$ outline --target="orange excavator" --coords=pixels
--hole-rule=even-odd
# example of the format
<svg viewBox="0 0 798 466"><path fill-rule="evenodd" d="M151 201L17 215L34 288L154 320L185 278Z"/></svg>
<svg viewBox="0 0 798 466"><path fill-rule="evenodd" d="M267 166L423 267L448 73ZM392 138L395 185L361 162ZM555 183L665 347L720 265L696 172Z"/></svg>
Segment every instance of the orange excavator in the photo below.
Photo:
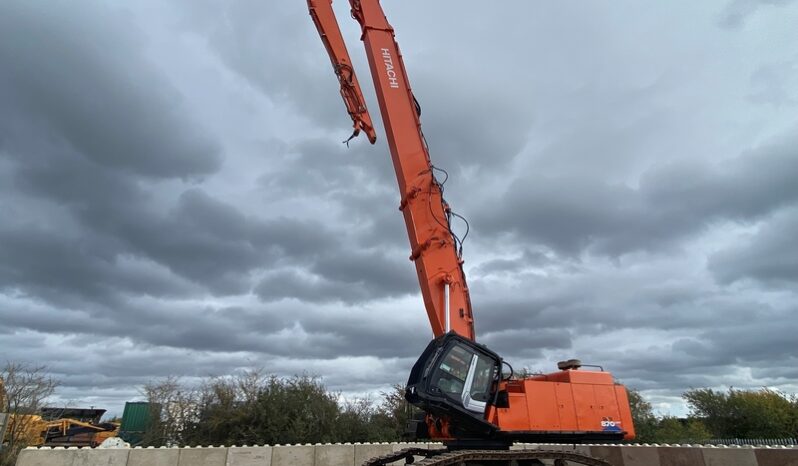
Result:
<svg viewBox="0 0 798 466"><path fill-rule="evenodd" d="M435 174L445 173L432 164L420 121L420 107L412 92L407 73L395 36L378 0L350 0L352 17L359 23L401 197L399 208L403 212L411 247L410 259L415 264L425 307L435 337L412 368L406 387L406 399L426 413L413 429L417 437L442 441L447 448L443 450L424 450L410 449L366 462L376 466L403 459L411 463L414 455L425 455L424 465L514 461L520 464L541 464L542 459L553 459L557 465L569 462L594 465L608 464L598 459L572 453L532 450L509 450L513 442L615 442L635 438L626 388L615 382L611 374L602 370L585 370L577 359L559 362L557 372L523 377L513 376L511 367L496 353L475 341L474 319L461 256L463 242L452 232L451 222L455 214L444 199L442 185ZM354 130L350 140L363 132L372 144L376 141L376 133L330 0L308 0L309 11L331 60L347 110L353 122Z"/></svg>

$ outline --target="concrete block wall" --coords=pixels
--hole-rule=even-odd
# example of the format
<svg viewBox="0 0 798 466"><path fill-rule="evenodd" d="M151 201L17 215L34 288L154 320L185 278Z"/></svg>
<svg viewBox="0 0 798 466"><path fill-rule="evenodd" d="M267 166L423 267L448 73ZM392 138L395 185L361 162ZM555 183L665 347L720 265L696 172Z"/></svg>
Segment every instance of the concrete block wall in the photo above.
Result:
<svg viewBox="0 0 798 466"><path fill-rule="evenodd" d="M794 446L766 447L714 446L690 445L645 445L611 446L587 445L592 456L604 459L615 466L798 466L798 448Z"/></svg>
<svg viewBox="0 0 798 466"><path fill-rule="evenodd" d="M357 444L322 444L224 447L84 449L72 448L30 448L22 451L16 466L359 466L367 459L409 447L428 448L442 448L440 443L383 443ZM587 454L604 459L614 466L798 466L798 450L795 446L787 447L724 447L691 445L573 445L551 444L515 444L513 449L540 449L570 451Z"/></svg>

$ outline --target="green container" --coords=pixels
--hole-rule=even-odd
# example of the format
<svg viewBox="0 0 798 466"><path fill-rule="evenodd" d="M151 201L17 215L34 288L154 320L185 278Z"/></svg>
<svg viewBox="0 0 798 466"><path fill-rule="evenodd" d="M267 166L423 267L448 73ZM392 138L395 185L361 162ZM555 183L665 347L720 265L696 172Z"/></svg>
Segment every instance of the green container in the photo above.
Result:
<svg viewBox="0 0 798 466"><path fill-rule="evenodd" d="M126 402L119 432L119 437L132 445L137 445L141 443L150 425L152 416L159 411L158 405L154 406L147 402Z"/></svg>

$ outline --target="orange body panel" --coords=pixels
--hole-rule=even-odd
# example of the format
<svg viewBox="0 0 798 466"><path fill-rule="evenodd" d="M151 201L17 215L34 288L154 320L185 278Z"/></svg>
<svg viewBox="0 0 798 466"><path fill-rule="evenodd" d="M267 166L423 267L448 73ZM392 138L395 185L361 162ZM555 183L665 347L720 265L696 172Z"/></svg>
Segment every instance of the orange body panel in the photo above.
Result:
<svg viewBox="0 0 798 466"><path fill-rule="evenodd" d="M509 408L491 408L488 412L488 420L498 426L503 431L569 432L625 432L624 439L634 439L634 430L626 389L621 385L615 384L610 373L575 370L568 370L545 375L535 376L520 380L507 381L502 388L508 391Z"/></svg>
<svg viewBox="0 0 798 466"><path fill-rule="evenodd" d="M509 404L513 409L505 408L497 408L490 406L488 410L488 420L494 424L499 425L499 419L501 419L501 426L502 430L514 431L527 430L529 425L529 414L527 410L526 395L522 392L520 393L508 392Z"/></svg>
<svg viewBox="0 0 798 466"><path fill-rule="evenodd" d="M524 391L528 400L526 404L527 408L529 427L527 430L560 430L559 414L555 390L555 384L552 382L540 382L524 381ZM512 409L516 409L511 405Z"/></svg>
<svg viewBox="0 0 798 466"><path fill-rule="evenodd" d="M555 382L555 391L557 398L558 415L560 424L560 426L563 430L574 431L578 430L578 427L576 413L573 396L570 385L565 383Z"/></svg>
<svg viewBox="0 0 798 466"><path fill-rule="evenodd" d="M633 439L635 435L634 427L630 405L626 388L622 385L615 385L616 400L618 404L620 413L620 419L622 423L622 429L628 432L625 438L628 439Z"/></svg>

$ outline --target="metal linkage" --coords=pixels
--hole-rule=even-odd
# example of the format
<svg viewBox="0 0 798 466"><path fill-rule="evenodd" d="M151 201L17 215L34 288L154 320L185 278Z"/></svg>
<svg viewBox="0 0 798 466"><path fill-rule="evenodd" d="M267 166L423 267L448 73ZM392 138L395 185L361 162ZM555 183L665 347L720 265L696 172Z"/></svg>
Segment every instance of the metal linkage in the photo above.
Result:
<svg viewBox="0 0 798 466"><path fill-rule="evenodd" d="M428 458L443 454L450 450L444 449L410 448L407 448L398 451L372 458L364 462L362 466L384 466L397 461L405 460L405 464L413 464L415 456L424 456Z"/></svg>
<svg viewBox="0 0 798 466"><path fill-rule="evenodd" d="M548 460L554 460L556 466L569 464L589 466L613 466L602 459L576 453L544 450L466 450L448 451L444 449L432 450L413 448L403 450L364 461L363 466L383 466L404 459L406 464L413 464L413 456L425 456L427 458L415 464L418 466L446 466L450 465L457 466L488 461L505 461L509 464L512 460L521 465L525 463L533 464L537 461Z"/></svg>

